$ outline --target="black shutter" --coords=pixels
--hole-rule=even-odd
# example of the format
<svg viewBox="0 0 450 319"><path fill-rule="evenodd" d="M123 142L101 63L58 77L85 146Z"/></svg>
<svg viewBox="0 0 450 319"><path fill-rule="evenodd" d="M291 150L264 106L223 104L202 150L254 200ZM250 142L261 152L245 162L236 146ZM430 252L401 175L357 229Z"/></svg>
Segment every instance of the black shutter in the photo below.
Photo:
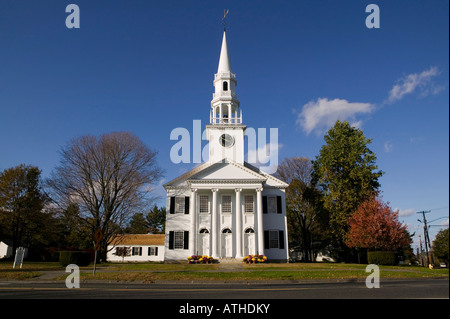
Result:
<svg viewBox="0 0 450 319"><path fill-rule="evenodd" d="M268 210L267 209L268 204L267 206L267 196L264 196L262 197L263 201L263 213L266 214L267 214Z"/></svg>
<svg viewBox="0 0 450 319"><path fill-rule="evenodd" d="M277 196L277 213L280 214L282 213L282 200L281 196Z"/></svg>
<svg viewBox="0 0 450 319"><path fill-rule="evenodd" d="M190 200L189 202L190 198L189 197L185 197L185 214L189 214L189 210L190 206L189 207Z"/></svg>
<svg viewBox="0 0 450 319"><path fill-rule="evenodd" d="M175 212L175 197L171 196L173 197L170 197L170 214L174 214Z"/></svg>
<svg viewBox="0 0 450 319"><path fill-rule="evenodd" d="M281 229L279 232L279 249L284 249L284 233Z"/></svg>
<svg viewBox="0 0 450 319"><path fill-rule="evenodd" d="M139 247L139 256L142 256L142 247Z"/></svg>
<svg viewBox="0 0 450 319"><path fill-rule="evenodd" d="M189 249L189 231L184 231L184 249Z"/></svg>
<svg viewBox="0 0 450 319"><path fill-rule="evenodd" d="M270 247L269 231L264 231L264 249L269 249Z"/></svg>
<svg viewBox="0 0 450 319"><path fill-rule="evenodd" d="M174 231L169 231L169 249L174 249Z"/></svg>
<svg viewBox="0 0 450 319"><path fill-rule="evenodd" d="M158 247L155 247L155 256L158 256Z"/></svg>

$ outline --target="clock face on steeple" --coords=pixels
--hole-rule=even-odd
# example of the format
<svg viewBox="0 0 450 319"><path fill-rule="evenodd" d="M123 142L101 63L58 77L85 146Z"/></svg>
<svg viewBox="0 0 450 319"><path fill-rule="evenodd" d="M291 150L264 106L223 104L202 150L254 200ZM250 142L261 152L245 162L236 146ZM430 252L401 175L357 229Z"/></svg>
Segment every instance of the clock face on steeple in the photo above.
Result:
<svg viewBox="0 0 450 319"><path fill-rule="evenodd" d="M228 134L222 134L220 137L220 144L223 146L228 148L234 145L235 139L234 141L234 137Z"/></svg>

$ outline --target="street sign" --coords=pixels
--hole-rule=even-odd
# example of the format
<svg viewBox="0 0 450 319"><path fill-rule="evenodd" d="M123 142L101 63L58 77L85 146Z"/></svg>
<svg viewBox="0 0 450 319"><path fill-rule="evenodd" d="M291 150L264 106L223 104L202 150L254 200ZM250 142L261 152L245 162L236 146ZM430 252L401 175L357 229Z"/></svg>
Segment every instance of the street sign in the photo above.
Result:
<svg viewBox="0 0 450 319"><path fill-rule="evenodd" d="M103 238L103 234L100 228L99 228L95 231L94 236L94 238L97 244L100 243L100 242Z"/></svg>

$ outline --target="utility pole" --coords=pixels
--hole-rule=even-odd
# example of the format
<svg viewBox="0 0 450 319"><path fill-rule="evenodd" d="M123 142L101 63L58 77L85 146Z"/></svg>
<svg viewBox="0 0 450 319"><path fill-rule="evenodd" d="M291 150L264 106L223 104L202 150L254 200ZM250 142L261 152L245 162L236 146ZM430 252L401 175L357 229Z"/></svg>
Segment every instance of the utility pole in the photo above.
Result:
<svg viewBox="0 0 450 319"><path fill-rule="evenodd" d="M423 254L423 250L421 236L419 233L420 252L420 255L419 253L420 258L420 262L423 267L424 265Z"/></svg>
<svg viewBox="0 0 450 319"><path fill-rule="evenodd" d="M428 246L431 249L430 239L429 238L427 222L425 214L432 212L430 211L420 211L422 212L417 212L417 214L422 214L423 216L423 221L422 221L418 219L419 222L424 223L424 233L425 247L427 259L427 263L430 268L430 258L428 250ZM433 256L431 254L431 261L433 265L434 263Z"/></svg>

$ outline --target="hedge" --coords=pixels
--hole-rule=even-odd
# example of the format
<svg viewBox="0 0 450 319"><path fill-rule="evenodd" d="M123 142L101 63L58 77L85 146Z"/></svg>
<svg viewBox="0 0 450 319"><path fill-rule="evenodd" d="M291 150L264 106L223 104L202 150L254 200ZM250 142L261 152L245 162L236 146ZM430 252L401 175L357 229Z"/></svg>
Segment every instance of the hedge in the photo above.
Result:
<svg viewBox="0 0 450 319"><path fill-rule="evenodd" d="M90 252L74 251L60 251L59 260L60 264L65 267L66 266L70 264L75 264L78 266L87 266L90 264L91 260L91 256Z"/></svg>
<svg viewBox="0 0 450 319"><path fill-rule="evenodd" d="M395 254L394 252L386 251L368 251L367 256L368 262L369 264L386 265L396 265L396 259Z"/></svg>

